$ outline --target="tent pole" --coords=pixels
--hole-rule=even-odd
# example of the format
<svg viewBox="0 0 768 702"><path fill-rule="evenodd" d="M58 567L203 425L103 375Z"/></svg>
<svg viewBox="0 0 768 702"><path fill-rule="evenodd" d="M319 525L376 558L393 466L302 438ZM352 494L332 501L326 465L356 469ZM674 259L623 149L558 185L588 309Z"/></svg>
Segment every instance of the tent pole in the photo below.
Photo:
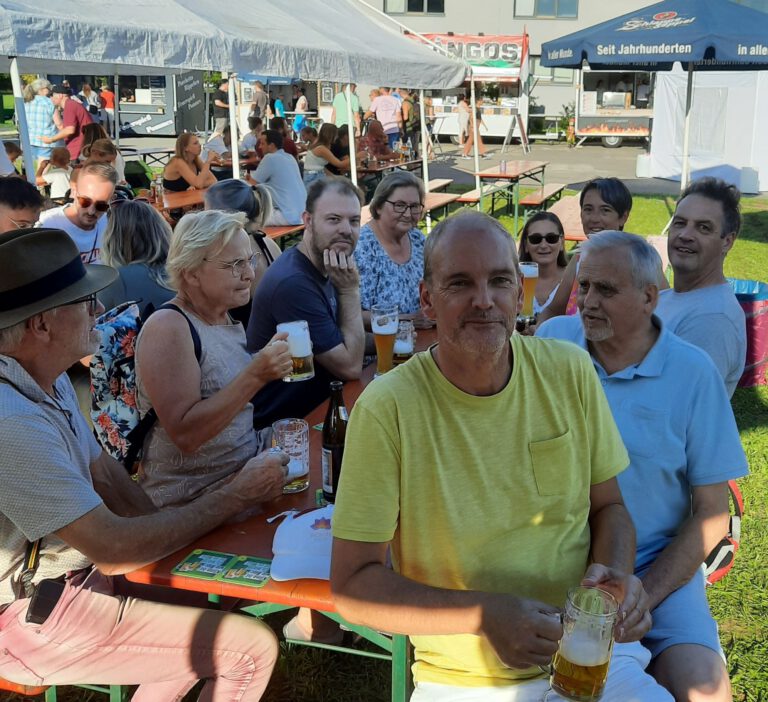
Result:
<svg viewBox="0 0 768 702"><path fill-rule="evenodd" d="M351 87L351 83L348 82L345 87L347 129L349 137L350 177L353 182L356 186L358 181L357 176L356 148L355 141L355 125L351 99L352 94Z"/></svg>
<svg viewBox="0 0 768 702"><path fill-rule="evenodd" d="M690 137L690 123L692 102L693 84L693 61L689 61L687 81L686 106L684 126L683 143L682 169L681 176L681 191L686 188L690 179L690 147L689 143Z"/></svg>
<svg viewBox="0 0 768 702"><path fill-rule="evenodd" d="M113 121L114 139L116 145L119 149L120 135L120 126L119 103L120 99L119 84L119 73L114 73L114 93L115 93Z"/></svg>
<svg viewBox="0 0 768 702"><path fill-rule="evenodd" d="M480 194L478 205L479 212L483 210L483 200L481 179L478 174L479 170L479 156L478 143L479 127L476 114L477 109L476 104L476 93L474 75L472 72L470 83L471 120L473 127L473 141L475 181L475 186L478 190Z"/></svg>
<svg viewBox="0 0 768 702"><path fill-rule="evenodd" d="M228 88L229 119L230 137L231 141L230 150L232 157L232 176L235 180L240 178L239 153L236 114L236 82L237 74L233 73L229 75Z"/></svg>
<svg viewBox="0 0 768 702"><path fill-rule="evenodd" d="M429 171L428 156L430 143L429 142L429 134L427 130L426 113L424 102L424 89L419 89L419 103L421 130L421 144L422 172L425 189L428 193L429 175ZM431 232L432 225L430 212L427 209L426 218L426 225L427 233Z"/></svg>
<svg viewBox="0 0 768 702"><path fill-rule="evenodd" d="M36 184L36 178L31 146L29 138L29 132L24 103L22 85L16 57L12 57L10 67L15 109L21 146L23 154L23 161L28 181L34 185Z"/></svg>

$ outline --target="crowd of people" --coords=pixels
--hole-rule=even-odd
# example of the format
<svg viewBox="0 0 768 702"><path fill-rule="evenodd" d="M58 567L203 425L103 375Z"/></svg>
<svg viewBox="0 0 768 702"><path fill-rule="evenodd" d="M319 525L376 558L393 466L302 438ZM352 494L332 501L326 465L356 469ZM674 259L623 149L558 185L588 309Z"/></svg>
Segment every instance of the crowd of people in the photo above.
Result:
<svg viewBox="0 0 768 702"><path fill-rule="evenodd" d="M182 134L162 176L167 190L205 189L205 209L169 221L144 199L115 199L121 178L119 155L105 130L90 119L99 96L87 86L83 100L35 80L28 104L42 126L35 132L40 184L57 185L75 159L83 160L69 181L71 201L46 210L38 188L19 177L0 178L0 458L4 471L0 502L0 676L22 683L62 684L111 679L140 684L133 700L179 699L201 678L204 699L260 699L278 657L275 635L257 619L211 609L202 600L129 584L122 575L174 552L220 524L250 516L281 494L288 479L288 455L269 449L273 420L305 416L328 398L330 380L357 381L372 345L370 310L375 304L397 304L401 318L436 327L437 343L369 386L352 409L333 524L332 592L339 612L350 622L411 637L415 649L414 702L538 700L547 690L546 671L563 632L559 613L568 589L579 582L611 591L621 606L604 700L730 700L730 682L699 566L728 529L727 481L746 475L747 467L729 400L745 365L745 318L722 272L741 225L738 189L711 177L692 182L681 195L670 224L668 250L675 283L669 288L657 252L641 237L624 231L633 204L630 190L617 178L595 178L583 187L579 200L586 242L567 260L562 223L552 213L537 213L526 221L519 243L493 218L470 210L445 218L426 239L418 227L425 205L424 183L404 170L384 177L373 190L369 222L361 227L362 190L340 174L349 168L345 97L304 150L303 176L288 126L279 115L262 129L268 99L258 94L243 143L260 158L250 180L218 179L211 168L222 161L193 134ZM95 441L66 372L95 349L97 316L130 299L147 315L135 344L137 410L158 416L145 439L137 481ZM390 159L395 135L416 137L418 109L408 91L382 89L362 118L375 118L354 148L362 154ZM293 367L286 336L277 325L301 319L308 323L316 374L304 383L282 383ZM287 626L289 637L338 644L342 632L326 618L303 609ZM519 261L539 264L534 305L538 323L525 334L514 333L523 297ZM57 606L39 621L25 619L42 580L58 583ZM263 234L265 225L297 223L304 225L301 242L283 252ZM26 554L39 538L39 556L30 573ZM226 101L225 81L214 104Z"/></svg>

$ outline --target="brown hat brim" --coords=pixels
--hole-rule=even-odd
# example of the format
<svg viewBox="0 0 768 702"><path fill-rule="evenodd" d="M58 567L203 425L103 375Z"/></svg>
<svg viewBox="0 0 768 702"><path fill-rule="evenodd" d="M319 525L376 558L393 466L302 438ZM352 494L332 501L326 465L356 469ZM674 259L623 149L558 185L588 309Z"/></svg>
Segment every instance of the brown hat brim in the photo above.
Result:
<svg viewBox="0 0 768 702"><path fill-rule="evenodd" d="M99 291L105 288L117 279L118 275L117 270L109 266L96 264L85 264L86 274L75 283L47 297L37 300L30 304L10 310L0 311L0 329L5 329L44 311L66 304Z"/></svg>

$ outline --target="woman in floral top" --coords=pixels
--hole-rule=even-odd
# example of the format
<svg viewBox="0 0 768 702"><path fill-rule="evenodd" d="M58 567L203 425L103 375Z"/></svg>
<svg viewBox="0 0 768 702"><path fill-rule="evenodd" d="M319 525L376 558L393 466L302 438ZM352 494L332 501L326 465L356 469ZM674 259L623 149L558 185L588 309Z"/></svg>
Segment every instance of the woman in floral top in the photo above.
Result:
<svg viewBox="0 0 768 702"><path fill-rule="evenodd" d="M364 322L369 326L371 307L376 304L397 304L401 319L421 318L419 299L419 283L423 274L424 236L417 227L422 215L425 194L423 182L407 171L396 171L383 179L376 189L370 204L370 212L373 219L361 229L359 241L355 250L355 257L360 273L360 288Z"/></svg>

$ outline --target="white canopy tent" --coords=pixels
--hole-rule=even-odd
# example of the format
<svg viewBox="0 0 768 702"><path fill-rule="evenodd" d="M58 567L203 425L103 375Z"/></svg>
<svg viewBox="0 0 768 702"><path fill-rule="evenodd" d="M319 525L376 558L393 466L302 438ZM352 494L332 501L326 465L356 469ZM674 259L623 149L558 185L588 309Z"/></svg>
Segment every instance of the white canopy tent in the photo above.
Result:
<svg viewBox="0 0 768 702"><path fill-rule="evenodd" d="M307 79L438 88L460 85L465 73L464 65L403 37L400 30L381 21L362 3L351 0L252 0L228 5L212 0L135 0L127 13L125 4L107 0L68 0L60 5L44 4L31 0L0 0L0 55L0 70L11 71L22 140L28 138L18 72L42 72L65 68L70 72L119 74L139 70L144 74L155 74L178 70L220 70L230 74L256 72L274 75L297 75ZM30 153L29 144L24 144L25 155Z"/></svg>
<svg viewBox="0 0 768 702"><path fill-rule="evenodd" d="M744 72L702 72L695 75L696 98L690 113L690 171L693 179L708 175L719 177L740 187L742 192L751 193L768 190L768 134L763 127L763 120L768 111L768 71ZM657 73L654 95L654 114L650 160L651 176L679 180L683 171L683 155L682 126L686 93L686 75L681 69L668 73Z"/></svg>

